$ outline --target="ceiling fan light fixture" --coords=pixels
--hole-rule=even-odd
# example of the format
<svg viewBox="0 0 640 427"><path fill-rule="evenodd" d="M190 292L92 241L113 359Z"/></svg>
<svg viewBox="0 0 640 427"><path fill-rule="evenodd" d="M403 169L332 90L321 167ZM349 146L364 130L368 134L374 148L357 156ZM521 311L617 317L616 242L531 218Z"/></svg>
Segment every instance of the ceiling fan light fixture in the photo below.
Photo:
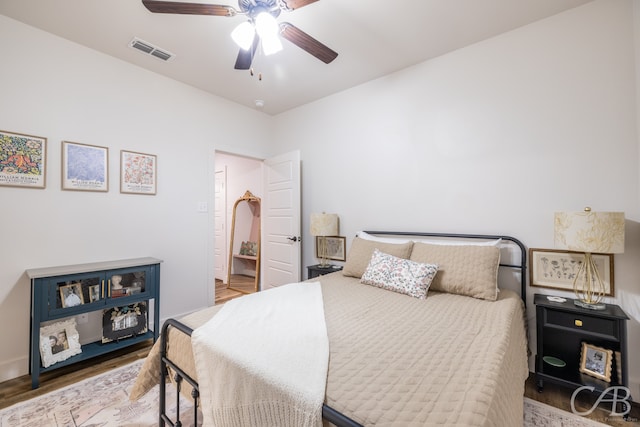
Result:
<svg viewBox="0 0 640 427"><path fill-rule="evenodd" d="M279 32L279 28L278 24L276 20L270 13L266 12L261 12L256 16L255 21L255 25L256 31L261 38L276 37Z"/></svg>
<svg viewBox="0 0 640 427"><path fill-rule="evenodd" d="M276 53L282 50L283 48L282 44L280 40L277 35L273 36L267 37L261 39L262 45L262 49L266 57L267 56Z"/></svg>
<svg viewBox="0 0 640 427"><path fill-rule="evenodd" d="M241 49L245 50L249 50L253 42L255 35L255 28L249 21L245 21L239 25L232 31L231 36L234 41Z"/></svg>

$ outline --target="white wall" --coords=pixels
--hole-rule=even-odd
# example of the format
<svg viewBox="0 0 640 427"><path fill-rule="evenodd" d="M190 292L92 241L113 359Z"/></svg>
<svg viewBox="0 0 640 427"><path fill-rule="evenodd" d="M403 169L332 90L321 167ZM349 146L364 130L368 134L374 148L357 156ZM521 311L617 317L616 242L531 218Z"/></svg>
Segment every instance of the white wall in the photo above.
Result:
<svg viewBox="0 0 640 427"><path fill-rule="evenodd" d="M161 269L161 317L174 316L200 308L213 301L213 211L197 213L198 202L204 201L213 206L214 153L216 149L233 150L263 158L271 129L271 119L267 116L27 26L0 15L0 50L3 54L0 78L0 130L48 137L47 186L45 190L0 187L0 221L2 228L0 257L0 381L27 373L30 284L23 271L30 268L147 256L164 259ZM109 193L60 191L61 140L109 147ZM157 155L158 167L157 196L119 194L119 152L122 148Z"/></svg>
<svg viewBox="0 0 640 427"><path fill-rule="evenodd" d="M359 229L377 229L508 234L520 239L530 248L553 248L553 212L580 209L590 205L594 210L623 210L627 216L626 253L615 256L615 287L623 297L614 301L630 312L639 299L640 255L640 210L638 192L638 151L632 9L631 2L601 0L426 62L275 117L276 152L300 148L303 165L303 218L305 265L314 264L312 240L308 234L309 213L320 211L339 213L342 233L349 241ZM640 367L636 362L640 356L640 313L629 321L630 367L635 396L639 394ZM541 288L529 288L528 314L531 338L535 337L535 315L531 296ZM530 345L535 355L535 338Z"/></svg>

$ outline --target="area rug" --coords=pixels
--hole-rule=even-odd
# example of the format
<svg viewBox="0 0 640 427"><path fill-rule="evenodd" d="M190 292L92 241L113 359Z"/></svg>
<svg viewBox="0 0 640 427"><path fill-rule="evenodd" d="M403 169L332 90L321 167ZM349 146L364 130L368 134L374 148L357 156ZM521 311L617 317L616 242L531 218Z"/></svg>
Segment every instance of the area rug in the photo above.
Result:
<svg viewBox="0 0 640 427"><path fill-rule="evenodd" d="M158 405L159 392L158 385L137 402L129 401L128 396L143 362L137 361L130 364L18 404L0 410L0 427L150 427L158 425ZM181 397L180 404L181 420L184 426L193 426L193 404L188 400ZM167 387L167 412L171 418L175 419L176 397L174 387Z"/></svg>
<svg viewBox="0 0 640 427"><path fill-rule="evenodd" d="M133 363L24 402L0 410L0 427L152 427L158 425L158 390L157 386L137 402L131 402L127 398L142 364L142 360ZM529 399L525 398L523 427L600 427L604 425ZM193 426L193 406L187 399L181 399L180 408L183 426ZM167 387L167 410L171 417L175 417L175 393L172 387Z"/></svg>

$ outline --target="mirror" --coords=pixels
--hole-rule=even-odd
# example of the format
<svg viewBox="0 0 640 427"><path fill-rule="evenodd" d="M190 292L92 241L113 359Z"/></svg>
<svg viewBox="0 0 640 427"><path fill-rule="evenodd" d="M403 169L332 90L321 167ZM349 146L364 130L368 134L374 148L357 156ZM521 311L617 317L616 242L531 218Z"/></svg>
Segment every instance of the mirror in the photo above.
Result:
<svg viewBox="0 0 640 427"><path fill-rule="evenodd" d="M260 251L261 203L260 199L247 190L244 195L235 202L233 209L228 268L227 273L227 288L243 293L251 293L259 291Z"/></svg>

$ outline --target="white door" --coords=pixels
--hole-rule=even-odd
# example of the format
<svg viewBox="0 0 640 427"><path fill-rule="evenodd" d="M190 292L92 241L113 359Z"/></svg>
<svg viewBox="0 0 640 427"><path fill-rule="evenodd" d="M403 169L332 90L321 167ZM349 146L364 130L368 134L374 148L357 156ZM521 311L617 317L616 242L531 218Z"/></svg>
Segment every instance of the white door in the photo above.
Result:
<svg viewBox="0 0 640 427"><path fill-rule="evenodd" d="M301 275L301 257L300 184L300 151L294 151L264 161L263 231L262 272L262 289L266 290L283 284L299 282Z"/></svg>
<svg viewBox="0 0 640 427"><path fill-rule="evenodd" d="M226 214L226 166L221 170L216 170L215 175L215 209L214 213L215 219L215 236L214 263L215 279L222 280L226 285L227 277L227 261Z"/></svg>

